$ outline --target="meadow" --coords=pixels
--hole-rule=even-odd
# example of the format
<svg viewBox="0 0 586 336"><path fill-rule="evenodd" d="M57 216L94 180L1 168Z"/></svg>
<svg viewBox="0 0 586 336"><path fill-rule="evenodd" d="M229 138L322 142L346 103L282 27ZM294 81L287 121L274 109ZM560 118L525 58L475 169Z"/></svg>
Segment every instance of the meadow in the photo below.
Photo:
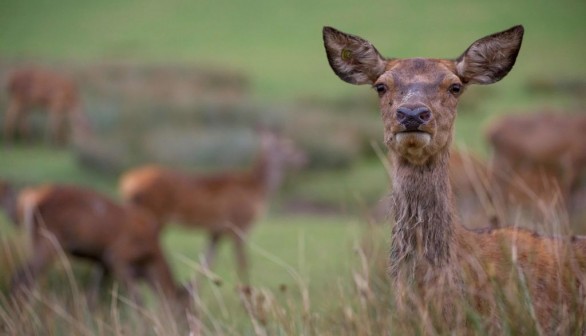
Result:
<svg viewBox="0 0 586 336"><path fill-rule="evenodd" d="M245 335L332 334L359 334L430 333L420 321L399 321L389 315L393 308L384 298L392 294L384 274L391 225L371 225L368 212L388 191L388 177L373 147L380 146L382 128L376 106L376 93L369 87L356 88L341 82L329 69L320 32L325 24L370 39L386 57L457 57L475 39L517 24L525 25L526 35L514 71L500 83L490 87L471 87L461 100L456 128L455 144L487 157L491 154L484 138L484 128L501 115L549 109L584 110L584 89L564 86L586 78L585 1L552 1L437 2L420 0L405 2L308 1L184 1L146 2L133 0L89 2L67 1L3 1L0 5L0 69L3 73L19 62L32 62L76 69L103 63L152 64L163 67L188 66L240 74L249 80L245 101L247 108L231 109L219 120L188 119L198 130L219 123L248 127L257 120L273 120L302 141L307 133L305 146L325 163L291 176L272 201L271 210L253 230L248 247L252 261L251 281L258 304L253 310L242 305L231 246L223 244L214 270L222 285L204 277L201 295L201 312L205 334ZM10 334L184 334L182 323L161 313L154 298L149 298L147 312L105 295L97 312L84 305L79 310L67 281L68 266L59 264L39 284L41 296L27 307L13 309L5 295L12 270L27 254L22 230L15 228L0 214L0 332ZM8 147L0 145L0 178L24 184L54 182L86 185L117 198L117 173L80 164L79 153L70 148L56 149L37 140ZM177 135L191 110L179 108L170 112L144 97L133 98L130 105L101 98L100 92L85 91L88 116L104 131L103 142L112 134L124 133L132 141L147 141L139 133L168 127ZM163 243L176 278L185 283L200 274L197 264L207 241L202 233L172 226L164 232ZM210 148L211 153L239 141L242 147L218 151L234 159L225 165L243 168L250 158L236 157L237 152L252 154L254 143L249 133L225 132L211 137L243 135ZM202 145L164 139L172 156L181 157ZM537 333L528 317L511 322L505 333ZM74 262L73 271L83 291L90 271L85 264ZM290 210L293 201L314 205L315 211ZM196 165L197 157L183 166L210 171L210 165ZM305 124L318 130L327 125L327 131L303 133ZM6 109L4 91L0 95L0 111ZM345 108L335 109L346 104L357 104L357 108ZM349 141L345 133L360 134Z"/></svg>

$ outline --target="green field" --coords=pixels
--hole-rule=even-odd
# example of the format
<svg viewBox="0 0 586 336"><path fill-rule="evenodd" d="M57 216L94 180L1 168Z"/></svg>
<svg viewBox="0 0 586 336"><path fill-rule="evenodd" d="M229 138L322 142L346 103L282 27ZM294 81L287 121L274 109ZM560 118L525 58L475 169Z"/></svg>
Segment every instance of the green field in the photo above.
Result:
<svg viewBox="0 0 586 336"><path fill-rule="evenodd" d="M586 2L573 0L551 1L410 1L268 1L143 1L3 0L0 4L0 65L24 60L44 63L69 62L80 64L113 61L165 64L189 64L217 69L232 69L246 74L252 80L252 100L273 106L292 104L309 99L334 101L376 94L367 87L356 88L339 80L327 65L320 31L325 24L367 38L387 57L457 57L474 39L523 23L526 31L522 49L514 69L502 82L490 87L472 87L463 97L456 127L456 143L487 156L488 151L483 134L486 125L498 116L514 112L544 109L584 109L585 99L563 89L539 94L528 88L534 82L554 83L586 79ZM373 312L362 306L352 278L362 266L355 250L365 239L374 241L375 251L384 256L390 227L381 227L367 231L365 211L386 191L388 183L383 167L373 154L368 158L343 169L307 172L289 181L275 199L274 208L252 232L250 244L253 286L266 289L278 297L281 285L291 289L282 301L291 301L291 324L283 323L271 334L308 334L302 291L308 290L311 304L310 314L318 323L310 331L320 334L384 334L376 327L389 326L388 321L376 314L385 314L387 306ZM86 185L116 197L116 177L80 168L72 152L33 143L8 148L0 145L0 177L22 183L59 182ZM214 313L220 326L209 334L252 335L255 331L237 298L234 261L229 244L224 244L215 270L224 282L220 288L207 284L202 296L209 310L206 321L213 326ZM201 233L172 228L164 234L165 247L177 278L186 281L194 276L194 269L185 259L196 260L205 246L205 238ZM343 209L334 215L292 214L282 211L283 198L305 199ZM368 315L372 323L362 332L344 328L348 314L339 311L348 307ZM0 261L6 261L8 241L22 238L22 233L0 219L0 237L4 252L0 252ZM70 334L69 319L50 311L46 316L57 316L58 334ZM0 263L0 287L4 293L10 276ZM48 284L60 284L66 276L55 270L49 276ZM100 334L124 334L101 328L98 323L90 326ZM0 308L0 333L8 327L1 324L11 320ZM37 333L47 320L41 316L35 320ZM365 119L378 119L378 111L364 114ZM152 329L148 334L166 334Z"/></svg>
<svg viewBox="0 0 586 336"><path fill-rule="evenodd" d="M549 2L545 1L483 2L456 1L447 3L420 0L409 2L299 1L294 4L281 1L258 0L252 3L225 1L176 1L144 3L140 1L102 1L98 3L81 3L69 0L60 0L58 5L49 1L8 1L3 1L0 16L0 53L2 57L63 59L88 61L110 59L150 60L160 62L185 62L202 63L220 67L228 66L249 71L254 79L255 92L264 99L290 98L305 95L338 95L353 92L331 74L324 56L321 38L321 26L328 25L366 37L384 54L390 57L432 56L439 57L456 57L473 41L481 36L519 24L525 25L526 33L523 48L514 72L500 87L505 91L519 88L528 77L580 77L586 75L582 57L586 51L584 40L586 5L581 1Z"/></svg>

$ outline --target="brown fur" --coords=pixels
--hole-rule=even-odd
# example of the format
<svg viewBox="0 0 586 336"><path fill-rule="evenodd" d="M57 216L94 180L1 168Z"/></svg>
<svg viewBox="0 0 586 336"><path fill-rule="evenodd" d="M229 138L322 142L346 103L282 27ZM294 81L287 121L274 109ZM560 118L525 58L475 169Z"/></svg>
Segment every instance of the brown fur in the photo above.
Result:
<svg viewBox="0 0 586 336"><path fill-rule="evenodd" d="M506 31L485 37L473 43L464 54L455 60L429 59L379 59L374 62L370 56L365 61L342 57L343 48L355 48L352 44L339 43L348 35L328 27L323 30L326 52L334 71L341 78L355 84L372 84L379 93L381 113L385 129L385 139L393 164L392 209L395 221L391 243L390 272L399 300L408 294L404 286L415 287L421 295L421 302L430 307L436 307L453 328L466 316L462 305L453 304L460 298L471 296L472 302L484 316L490 330L498 333L503 325L494 298L499 290L506 294L519 293L515 279L526 281L537 321L548 334L583 330L586 252L582 238L571 239L542 237L529 231L512 228L469 230L460 224L453 208L452 191L448 173L449 153L458 99L467 84L490 84L503 78L514 65L522 41L523 27L517 26ZM407 132L407 127L400 122L398 108L403 107L418 108L422 106L430 110L431 117L417 126L417 131ZM362 71L365 62L372 65L366 77ZM386 61L386 67L381 71L376 64ZM580 303L581 307L570 306L574 302ZM352 40L366 41L351 35ZM365 41L360 48L369 48ZM369 53L361 50L360 55ZM369 76L374 71L376 76Z"/></svg>
<svg viewBox="0 0 586 336"><path fill-rule="evenodd" d="M494 150L493 169L497 175L495 179L506 194L513 194L510 200L514 203L527 203L536 199L541 199L549 203L555 202L555 196L567 199L567 203L572 204L572 192L579 187L580 177L586 170L586 115L580 114L558 114L543 112L539 113L503 117L493 124L490 128L487 136ZM518 186L522 184L528 192L509 192L510 186ZM555 192L556 185L561 194Z"/></svg>
<svg viewBox="0 0 586 336"><path fill-rule="evenodd" d="M67 137L67 123L70 122L77 126L88 128L87 122L81 113L79 92L76 84L73 79L66 75L49 70L40 68L31 67L14 71L9 75L7 90L9 98L9 103L4 122L4 137L7 142L12 140L18 128L24 137L28 136L27 114L34 108L39 107L48 113L48 121L47 128L49 137L56 143L63 144Z"/></svg>
<svg viewBox="0 0 586 336"><path fill-rule="evenodd" d="M26 264L16 272L12 279L12 292L16 293L30 286L32 281L56 259L60 249L70 255L81 257L97 263L107 272L111 272L123 285L127 286L132 296L138 300L136 280L143 278L158 292L170 299L175 300L180 292L173 279L159 242L159 228L154 220L143 210L131 205L121 206L94 191L73 186L48 185L34 188L27 188L20 192L18 199L18 218L24 224L31 242L32 255Z"/></svg>
<svg viewBox="0 0 586 336"><path fill-rule="evenodd" d="M210 244L206 254L206 262L209 267L213 261L218 243L221 237L228 235L234 241L240 278L244 281L248 280L246 255L244 249L244 240L253 225L264 212L267 205L270 192L277 187L286 164L297 163L304 160L303 155L288 142L265 131L262 135L261 152L252 170L241 172L228 172L211 175L195 175L156 166L141 167L125 173L120 180L120 190L125 199L150 210L162 224L174 220L186 226L206 230L210 236Z"/></svg>

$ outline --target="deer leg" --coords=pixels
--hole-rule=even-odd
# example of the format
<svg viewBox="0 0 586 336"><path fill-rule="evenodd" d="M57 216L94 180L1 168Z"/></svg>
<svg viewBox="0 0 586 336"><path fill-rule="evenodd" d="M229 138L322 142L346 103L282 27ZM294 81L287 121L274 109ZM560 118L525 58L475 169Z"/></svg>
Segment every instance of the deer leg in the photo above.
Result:
<svg viewBox="0 0 586 336"><path fill-rule="evenodd" d="M119 258L111 258L116 260L110 260L109 265L115 278L128 292L131 300L138 305L142 305L142 300L139 293L138 289L135 283L136 279L134 275L134 269L131 263L123 259L118 257Z"/></svg>
<svg viewBox="0 0 586 336"><path fill-rule="evenodd" d="M248 263L247 257L245 249L245 237L240 235L234 235L234 250L236 258L237 264L237 270L240 281L244 284L249 284Z"/></svg>
<svg viewBox="0 0 586 336"><path fill-rule="evenodd" d="M33 254L26 264L19 269L14 275L11 280L10 291L11 295L17 295L24 292L25 290L29 289L39 274L41 274L46 268L56 257L56 251L50 240L45 238L40 238L33 246Z"/></svg>
<svg viewBox="0 0 586 336"><path fill-rule="evenodd" d="M88 303L89 307L94 308L96 307L99 299L99 294L101 290L104 286L105 280L110 277L110 272L106 265L102 264L98 264L92 271L90 288L88 294Z"/></svg>
<svg viewBox="0 0 586 336"><path fill-rule="evenodd" d="M65 112L64 108L60 105L52 105L49 112L49 117L47 133L53 143L59 145L64 145L66 136L65 117Z"/></svg>
<svg viewBox="0 0 586 336"><path fill-rule="evenodd" d="M22 109L21 105L16 101L12 100L6 112L4 122L4 140L9 143L14 137L14 133L17 127Z"/></svg>
<svg viewBox="0 0 586 336"><path fill-rule="evenodd" d="M145 275L147 281L154 291L163 295L168 299L173 300L176 298L177 290L173 279L171 270L167 262L164 257L163 253L159 250L146 265L146 270Z"/></svg>
<svg viewBox="0 0 586 336"><path fill-rule="evenodd" d="M205 253L204 260L205 265L204 266L207 270L211 269L215 260L216 255L219 242L220 242L222 235L221 233L217 232L212 232L210 235L209 239L209 243Z"/></svg>

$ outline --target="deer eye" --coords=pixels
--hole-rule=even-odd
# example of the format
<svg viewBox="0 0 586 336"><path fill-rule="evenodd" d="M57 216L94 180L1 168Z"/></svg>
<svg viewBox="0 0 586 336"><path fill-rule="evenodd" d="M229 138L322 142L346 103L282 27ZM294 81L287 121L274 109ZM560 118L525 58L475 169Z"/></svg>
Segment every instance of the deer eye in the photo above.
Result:
<svg viewBox="0 0 586 336"><path fill-rule="evenodd" d="M452 84L449 88L449 92L455 95L459 94L462 90L462 86L460 84L454 83L456 84Z"/></svg>
<svg viewBox="0 0 586 336"><path fill-rule="evenodd" d="M387 88L385 84L379 83L374 85L374 88L379 95L380 95L384 94L387 90Z"/></svg>

